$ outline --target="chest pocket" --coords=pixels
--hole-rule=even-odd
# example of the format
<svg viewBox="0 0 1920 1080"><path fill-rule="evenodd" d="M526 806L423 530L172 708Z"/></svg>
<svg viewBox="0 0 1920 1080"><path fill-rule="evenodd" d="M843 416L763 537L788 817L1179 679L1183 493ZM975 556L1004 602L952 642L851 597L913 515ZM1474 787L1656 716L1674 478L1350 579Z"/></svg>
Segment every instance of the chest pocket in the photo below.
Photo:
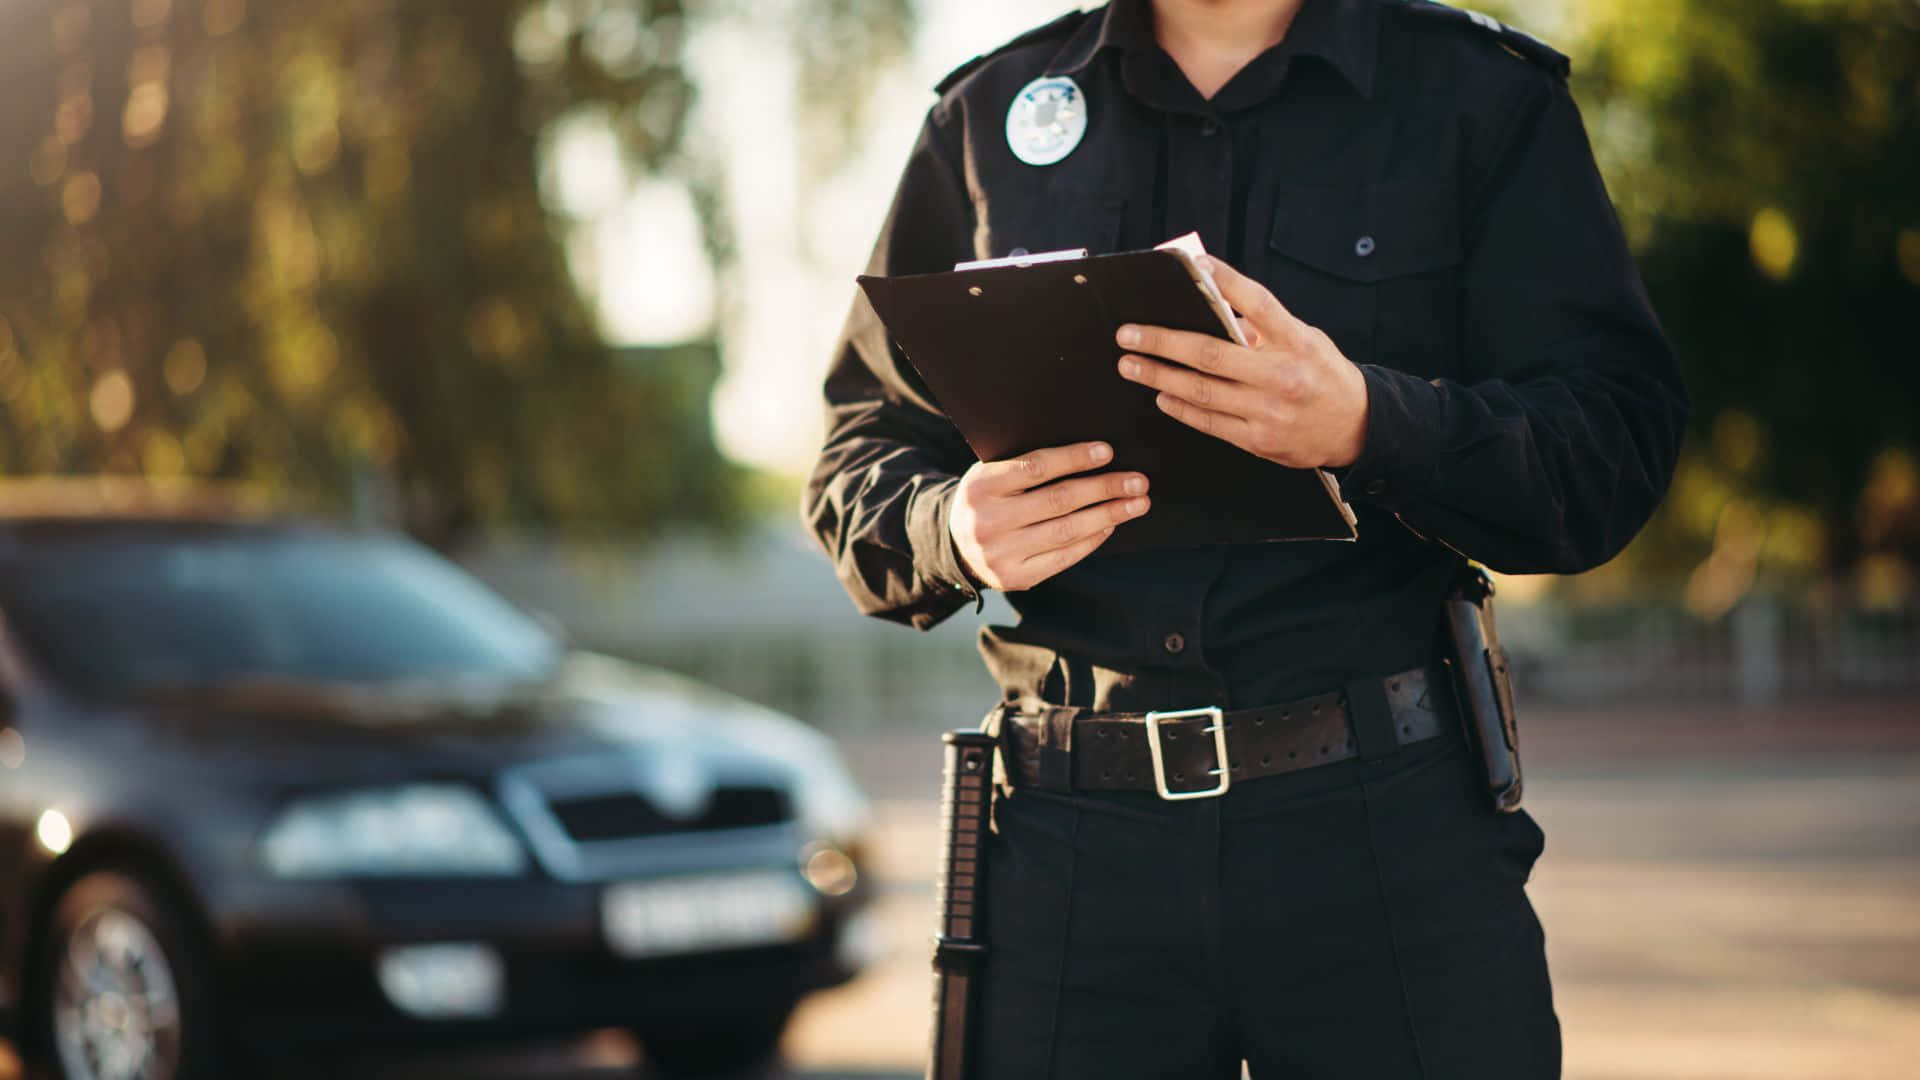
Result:
<svg viewBox="0 0 1920 1080"><path fill-rule="evenodd" d="M1032 253L1085 247L1091 255L1113 253L1118 240L1125 202L1119 196L1074 184L1050 183L1037 192L1000 194L976 201L975 258L998 258L1008 256L1018 247Z"/></svg>
<svg viewBox="0 0 1920 1080"><path fill-rule="evenodd" d="M1379 363L1426 377L1459 375L1458 290L1462 253L1459 210L1450 186L1419 177L1411 180L1332 186L1281 185L1277 192L1269 244L1272 254L1269 287L1297 316L1325 331L1354 363Z"/></svg>

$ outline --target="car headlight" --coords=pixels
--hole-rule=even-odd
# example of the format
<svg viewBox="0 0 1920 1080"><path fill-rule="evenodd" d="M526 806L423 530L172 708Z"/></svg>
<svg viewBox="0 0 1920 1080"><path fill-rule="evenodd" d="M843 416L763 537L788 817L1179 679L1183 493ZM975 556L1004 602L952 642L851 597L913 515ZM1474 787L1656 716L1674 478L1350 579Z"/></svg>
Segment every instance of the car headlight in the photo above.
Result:
<svg viewBox="0 0 1920 1080"><path fill-rule="evenodd" d="M260 842L265 863L274 874L285 877L359 876L514 875L524 870L528 858L522 845L480 793L462 785L423 784L356 792L295 802L277 817Z"/></svg>
<svg viewBox="0 0 1920 1080"><path fill-rule="evenodd" d="M871 815L870 803L829 745L822 751L796 761L796 814L809 835L844 843L858 837L870 823Z"/></svg>

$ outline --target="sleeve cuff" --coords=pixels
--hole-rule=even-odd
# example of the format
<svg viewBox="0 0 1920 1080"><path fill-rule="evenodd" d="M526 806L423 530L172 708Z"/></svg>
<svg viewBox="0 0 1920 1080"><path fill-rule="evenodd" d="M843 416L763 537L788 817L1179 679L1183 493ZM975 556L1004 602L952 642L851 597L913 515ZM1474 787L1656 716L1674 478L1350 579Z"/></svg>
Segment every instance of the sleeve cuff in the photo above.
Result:
<svg viewBox="0 0 1920 1080"><path fill-rule="evenodd" d="M1437 389L1425 380L1403 372L1374 365L1360 365L1368 390L1368 414L1362 451L1349 466L1329 470L1339 480L1343 496L1386 505L1425 488L1440 452L1434 437L1439 428Z"/></svg>
<svg viewBox="0 0 1920 1080"><path fill-rule="evenodd" d="M984 585L974 580L964 569L949 527L951 505L960 480L955 477L921 489L912 498L908 513L908 538L913 550L917 571L934 587L964 596L974 602L976 613L984 608Z"/></svg>

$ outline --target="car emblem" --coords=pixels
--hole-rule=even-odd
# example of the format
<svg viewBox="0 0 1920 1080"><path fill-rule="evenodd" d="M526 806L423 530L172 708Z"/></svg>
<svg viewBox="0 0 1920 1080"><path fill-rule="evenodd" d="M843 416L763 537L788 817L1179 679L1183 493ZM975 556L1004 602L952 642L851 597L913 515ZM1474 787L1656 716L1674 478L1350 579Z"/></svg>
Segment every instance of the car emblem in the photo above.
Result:
<svg viewBox="0 0 1920 1080"><path fill-rule="evenodd" d="M1084 95L1073 78L1061 76L1036 78L1020 90L1009 108L1006 123L1006 133L1009 146L1016 157L1026 164L1037 166L1052 165L1066 158L1081 142L1087 127L1087 113Z"/></svg>
<svg viewBox="0 0 1920 1080"><path fill-rule="evenodd" d="M641 788L663 815L682 821L690 821L705 811L713 795L713 779L703 764L692 754L681 749L662 745L645 758L641 766L642 771Z"/></svg>

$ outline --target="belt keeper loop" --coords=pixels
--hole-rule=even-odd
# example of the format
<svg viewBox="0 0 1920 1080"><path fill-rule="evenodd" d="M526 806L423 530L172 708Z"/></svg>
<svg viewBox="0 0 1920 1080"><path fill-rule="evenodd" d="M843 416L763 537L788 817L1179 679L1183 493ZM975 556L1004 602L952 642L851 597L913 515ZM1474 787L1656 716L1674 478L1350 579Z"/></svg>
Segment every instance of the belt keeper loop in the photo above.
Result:
<svg viewBox="0 0 1920 1080"><path fill-rule="evenodd" d="M1039 729L1039 784L1044 789L1069 794L1074 790L1072 748L1071 743L1073 720L1080 710L1073 707L1050 707L1045 710Z"/></svg>
<svg viewBox="0 0 1920 1080"><path fill-rule="evenodd" d="M1344 692L1357 751L1362 760L1371 762L1390 756L1399 749L1399 742L1394 733L1392 711L1382 681L1376 677L1345 683Z"/></svg>

